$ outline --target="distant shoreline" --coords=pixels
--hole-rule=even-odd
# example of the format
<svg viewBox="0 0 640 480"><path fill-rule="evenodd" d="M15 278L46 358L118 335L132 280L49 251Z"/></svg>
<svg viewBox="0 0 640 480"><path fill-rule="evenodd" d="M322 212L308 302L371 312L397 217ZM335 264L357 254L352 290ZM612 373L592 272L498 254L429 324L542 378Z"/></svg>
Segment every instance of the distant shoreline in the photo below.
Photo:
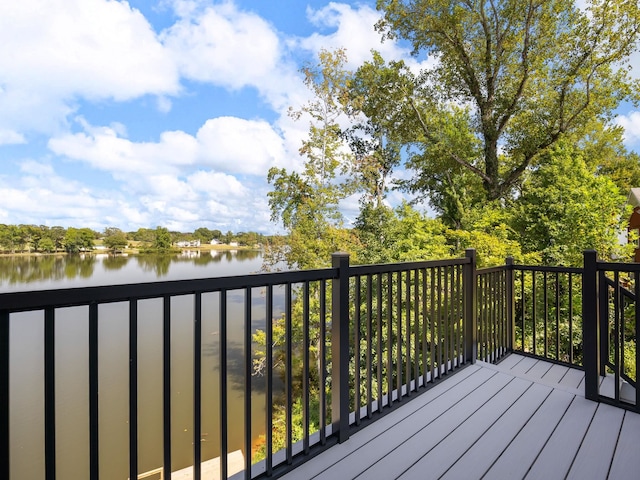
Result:
<svg viewBox="0 0 640 480"><path fill-rule="evenodd" d="M176 254L185 251L235 251L239 250L248 251L258 251L262 249L260 248L245 246L232 246L225 244L220 244L214 245L206 244L199 247L173 247L172 250L161 253L171 254ZM75 253L76 254L110 254L119 255L123 254L132 255L145 255L151 253L159 253L161 252L141 252L139 248L136 247L132 248L127 248L121 251L115 253L105 249L98 249L94 248L93 250ZM70 255L72 254L64 251L58 251L56 252L29 252L7 253L0 253L0 257L36 257Z"/></svg>

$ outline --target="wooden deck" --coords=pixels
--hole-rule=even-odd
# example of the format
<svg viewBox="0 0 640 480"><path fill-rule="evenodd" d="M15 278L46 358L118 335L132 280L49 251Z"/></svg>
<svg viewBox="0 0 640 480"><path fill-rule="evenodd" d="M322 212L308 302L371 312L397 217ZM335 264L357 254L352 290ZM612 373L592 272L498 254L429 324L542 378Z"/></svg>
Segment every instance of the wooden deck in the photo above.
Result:
<svg viewBox="0 0 640 480"><path fill-rule="evenodd" d="M411 401L354 434L345 443L333 447L283 477L288 480L309 479L460 479L631 479L640 476L640 415L605 404L600 404L585 399L583 389L584 375L581 371L517 355L511 355L498 365L479 362L462 370Z"/></svg>

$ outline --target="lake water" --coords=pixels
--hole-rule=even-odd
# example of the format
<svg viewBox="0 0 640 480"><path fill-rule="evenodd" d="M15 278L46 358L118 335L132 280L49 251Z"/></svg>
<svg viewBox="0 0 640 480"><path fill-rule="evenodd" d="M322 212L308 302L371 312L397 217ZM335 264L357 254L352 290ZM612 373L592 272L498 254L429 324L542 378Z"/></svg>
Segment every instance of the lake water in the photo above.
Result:
<svg viewBox="0 0 640 480"><path fill-rule="evenodd" d="M260 252L240 251L189 253L178 256L60 256L0 257L0 292L132 283L250 274L259 271L262 261ZM12 479L44 478L44 347L44 321L42 312L12 314L10 321L10 454ZM56 309L56 462L58 479L88 479L89 462L88 351L88 307ZM101 479L128 479L128 303L116 303L99 306L99 434ZM139 472L145 472L162 466L162 299L139 301L138 322L138 388ZM171 298L172 424L172 471L193 464L193 295ZM219 456L218 411L218 293L203 294L202 343L202 444L203 460ZM228 361L230 366L229 397L229 451L243 449L244 414L242 377L234 376L234 368L241 368L243 360L243 327L244 296L242 292L228 292ZM252 380L252 441L263 435L265 396L258 377ZM264 328L265 312L263 294L257 290L252 293L253 329ZM284 305L274 297L276 314Z"/></svg>

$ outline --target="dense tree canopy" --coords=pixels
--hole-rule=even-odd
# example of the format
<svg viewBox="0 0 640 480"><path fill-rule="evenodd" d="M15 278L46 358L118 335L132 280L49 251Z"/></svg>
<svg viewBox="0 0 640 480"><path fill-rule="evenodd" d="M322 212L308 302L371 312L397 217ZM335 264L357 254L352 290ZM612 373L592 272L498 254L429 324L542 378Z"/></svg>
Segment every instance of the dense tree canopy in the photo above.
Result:
<svg viewBox="0 0 640 480"><path fill-rule="evenodd" d="M622 100L638 100L638 90L633 88L628 72L628 57L636 46L640 24L640 12L637 2L602 0L589 1L586 12L577 9L573 0L482 0L478 1L426 0L407 1L379 0L378 7L384 15L377 28L388 38L398 38L410 41L416 54L427 54L438 59L437 65L416 79L415 87L403 100L415 110L423 137L425 162L432 162L429 150L436 147L439 155L452 166L456 164L481 179L489 200L508 195L537 157L567 133L580 132L595 118L607 121ZM442 144L436 119L454 115L461 123L461 132L472 133L460 144Z"/></svg>
<svg viewBox="0 0 640 480"><path fill-rule="evenodd" d="M597 248L603 256L618 257L616 234L620 231L627 189L640 185L640 157L624 148L621 129L613 123L615 109L624 101L640 102L640 85L629 77L629 56L637 47L640 16L637 2L593 0L581 11L572 0L418 0L414 1L380 0L377 4L383 15L377 26L384 37L410 41L416 55L436 60L421 72L401 61L387 61L377 52L354 72L345 71L346 51L321 52L318 63L302 70L314 99L293 114L295 118L311 118L309 133L300 150L306 161L301 171L271 170L267 178L274 188L268 195L273 220L281 221L289 235L274 258L305 269L326 265L332 250L351 250L355 262L371 262L458 255L471 246L479 251L479 264L501 263L508 254L529 261L578 265L583 248ZM407 204L393 210L386 201L389 188L399 188L428 203L438 218L430 220ZM351 229L345 227L340 203L353 194L360 195L360 212ZM400 176L394 175L399 168L406 170Z"/></svg>

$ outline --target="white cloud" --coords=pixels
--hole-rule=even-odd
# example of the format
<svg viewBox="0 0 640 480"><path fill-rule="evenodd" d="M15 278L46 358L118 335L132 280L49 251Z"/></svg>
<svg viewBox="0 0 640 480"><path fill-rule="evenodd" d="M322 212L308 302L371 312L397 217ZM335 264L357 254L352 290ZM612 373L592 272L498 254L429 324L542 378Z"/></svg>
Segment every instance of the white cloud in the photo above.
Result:
<svg viewBox="0 0 640 480"><path fill-rule="evenodd" d="M204 192L214 192L221 200L232 197L241 198L248 196L249 192L237 178L233 176L218 172L199 170L188 177L187 181L195 191Z"/></svg>
<svg viewBox="0 0 640 480"><path fill-rule="evenodd" d="M270 106L279 112L291 105L291 96L303 88L296 66L286 58L286 43L281 40L279 32L263 18L252 12L242 11L232 2L228 1L213 5L200 0L175 0L170 2L174 11L181 19L161 33L161 38L183 77L195 81L208 83L232 90L238 90L246 87L255 88Z"/></svg>
<svg viewBox="0 0 640 480"><path fill-rule="evenodd" d="M258 85L263 77L274 69L279 59L279 41L277 35L266 21L257 15L239 11L231 2L206 8L203 13L195 17L189 16L180 20L162 34L163 42L171 52L181 72L185 77L195 80L213 83L232 88L240 88L247 85Z"/></svg>
<svg viewBox="0 0 640 480"><path fill-rule="evenodd" d="M270 166L283 166L288 164L287 155L283 146L283 140L273 129L269 123L259 120L250 121L233 117L220 117L208 120L198 132L197 137L201 150L201 157L205 164L215 167L217 170L230 173L241 173L265 176Z"/></svg>
<svg viewBox="0 0 640 480"><path fill-rule="evenodd" d="M330 33L317 32L305 38L299 39L299 46L316 54L322 49L331 50L345 47L348 60L348 67L355 69L367 61L371 60L371 50L377 50L385 60L404 60L408 67L416 73L425 68L431 68L437 60L435 58L419 61L412 57L408 48L401 47L397 42L389 40L382 42L380 34L375 30L374 26L381 16L379 12L367 5L359 5L355 8L346 4L335 2L331 2L323 8L316 10L309 7L307 11L308 20L321 29L329 29Z"/></svg>
<svg viewBox="0 0 640 480"><path fill-rule="evenodd" d="M616 123L624 128L624 140L628 147L635 145L640 146L640 111L632 111L625 115L617 116Z"/></svg>
<svg viewBox="0 0 640 480"><path fill-rule="evenodd" d="M0 179L0 196L3 200L6 222L17 224L39 224L73 226L83 225L93 228L99 228L107 215L116 211L121 212L119 194L100 192L93 192L85 185L77 181L57 175L51 164L27 160L21 164L22 177L14 178ZM120 221L128 221L124 216Z"/></svg>
<svg viewBox="0 0 640 480"><path fill-rule="evenodd" d="M198 151L198 146L195 138L181 131L169 131L161 133L159 142L134 142L121 136L122 132L112 126L108 127L93 127L85 124L85 131L73 134L64 134L50 139L48 143L49 149L58 155L87 163L94 168L112 173L116 176L133 173L178 173L180 165L187 165L194 162Z"/></svg>
<svg viewBox="0 0 640 480"><path fill-rule="evenodd" d="M159 225L182 231L191 231L205 225L236 231L245 230L263 230L269 228L266 194L264 185L247 186L233 176L211 171L199 170L186 177L159 174L138 177L138 183L132 182L140 189L132 194L125 193L132 187L121 182L110 190L90 186L72 178L60 176L51 163L28 160L20 165L20 176L0 176L0 196L3 200L0 216L4 223L21 224L40 224L70 226L86 226L99 230L111 225L128 230Z"/></svg>
<svg viewBox="0 0 640 480"><path fill-rule="evenodd" d="M141 13L126 2L98 0L23 0L19 2L0 2L0 45L0 129L13 129L19 132L30 130L49 132L56 130L77 107L75 102L80 99L98 100L111 99L122 101L148 94L163 95L176 95L180 90L178 72L150 24Z"/></svg>
<svg viewBox="0 0 640 480"><path fill-rule="evenodd" d="M18 144L22 144L26 143L25 137L21 134L13 130L5 129L0 129L0 145Z"/></svg>
<svg viewBox="0 0 640 480"><path fill-rule="evenodd" d="M283 146L283 140L270 124L261 120L246 120L234 117L219 117L207 121L198 131L195 137L181 131L168 131L161 133L158 142L135 142L123 137L117 126L94 127L81 120L84 132L64 134L51 139L48 144L50 150L60 156L86 163L97 169L110 172L118 178L134 173L147 175L151 172L158 174L178 174L188 167L203 165L213 168L219 172L265 176L270 166L289 166L294 162Z"/></svg>
<svg viewBox="0 0 640 480"><path fill-rule="evenodd" d="M116 226L126 229L164 225L186 231L205 225L234 231L276 228L270 224L265 176L270 167L298 168L302 160L297 152L308 129L307 121L294 122L286 113L289 106L300 107L310 96L292 59L314 56L319 49L349 45L348 55L354 65L369 58L371 47L382 51L386 59L407 57L407 53L392 42L381 43L372 25L379 16L371 7L333 3L308 15L328 34L292 39L255 13L243 11L231 1L191 0L163 0L159 4L171 7L177 21L159 33L140 12L124 1L92 0L24 0L0 3L0 145L25 143L28 138L47 144L48 152L41 151L39 157L47 161L21 161L19 174L0 174L1 219L9 223L42 223L93 227ZM254 89L278 119L270 123L259 118L217 117L202 123L200 128L181 126L182 98L200 93L203 83L229 90ZM153 131L132 123L141 102L156 109L158 118L172 126ZM63 162L77 162L82 168L65 170L67 176L58 175L55 168ZM82 177L88 172L95 178L110 176L108 189ZM194 82L188 91L179 83L183 78ZM48 142L32 133L47 133ZM129 103L110 110L113 102ZM93 126L83 116L102 126ZM140 102L129 102L152 95Z"/></svg>

